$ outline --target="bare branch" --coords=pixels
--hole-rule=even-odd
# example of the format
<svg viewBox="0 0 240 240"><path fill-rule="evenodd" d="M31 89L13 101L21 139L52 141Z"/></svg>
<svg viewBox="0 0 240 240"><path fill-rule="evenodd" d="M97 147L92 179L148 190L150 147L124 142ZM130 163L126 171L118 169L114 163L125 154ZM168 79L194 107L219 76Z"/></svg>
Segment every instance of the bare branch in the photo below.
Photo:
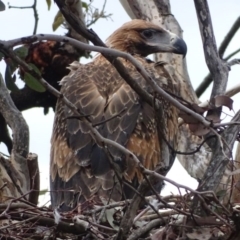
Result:
<svg viewBox="0 0 240 240"><path fill-rule="evenodd" d="M240 27L240 17L238 17L227 34L224 39L220 46L218 51L219 53L219 57L222 58L223 58L223 56L225 52L225 51L229 45L231 41Z"/></svg>
<svg viewBox="0 0 240 240"><path fill-rule="evenodd" d="M240 64L240 59L234 59L228 62L228 66L230 67L237 64Z"/></svg>
<svg viewBox="0 0 240 240"><path fill-rule="evenodd" d="M34 2L32 6L23 6L17 7L19 6L13 6L9 5L9 8L20 9L31 9L31 8L33 9L34 19L35 19L34 26L33 34L36 34L37 30L38 23L39 19L37 9L37 0L34 0Z"/></svg>
<svg viewBox="0 0 240 240"><path fill-rule="evenodd" d="M240 18L239 16L227 34L225 38L221 44L218 51L220 59L221 58L223 58L223 55L226 49L230 43L232 39L238 30L240 26ZM205 91L209 86L213 80L213 79L210 73L203 79L203 80L200 85L199 85L195 91L197 96L200 97ZM240 49L237 50L228 56L224 59L226 61L236 54L240 51Z"/></svg>
<svg viewBox="0 0 240 240"><path fill-rule="evenodd" d="M218 95L220 95L224 93L226 89L228 77L228 68L227 64L222 61L218 54L217 49L216 43L213 30L211 18L208 5L207 0L194 0L197 16L198 16L199 26L202 38L205 57L206 62L212 76L214 80L211 96L211 98L213 98Z"/></svg>
<svg viewBox="0 0 240 240"><path fill-rule="evenodd" d="M233 159L231 150L235 141L240 130L240 126L237 124L232 124L234 125L229 125L229 127L223 132L222 137L226 142L228 146L224 146L224 149L222 149L222 144L218 141L216 144L214 148L213 154L208 168L204 176L204 183L202 187L199 188L204 191L209 190L217 191L216 190L221 180L224 173L229 160L229 159ZM231 122L239 122L240 120L240 112L239 110L234 117ZM224 150L225 154L222 154ZM226 153L227 157L225 155Z"/></svg>
<svg viewBox="0 0 240 240"><path fill-rule="evenodd" d="M235 95L240 92L240 84L238 84L234 86L226 91L225 95L231 97Z"/></svg>
<svg viewBox="0 0 240 240"><path fill-rule="evenodd" d="M196 89L195 91L197 96L200 97L210 85L211 84L213 80L211 75L209 72L208 75L207 75Z"/></svg>
<svg viewBox="0 0 240 240"><path fill-rule="evenodd" d="M226 57L225 56L224 60L227 61L235 55L240 52L240 48L236 50L230 54Z"/></svg>

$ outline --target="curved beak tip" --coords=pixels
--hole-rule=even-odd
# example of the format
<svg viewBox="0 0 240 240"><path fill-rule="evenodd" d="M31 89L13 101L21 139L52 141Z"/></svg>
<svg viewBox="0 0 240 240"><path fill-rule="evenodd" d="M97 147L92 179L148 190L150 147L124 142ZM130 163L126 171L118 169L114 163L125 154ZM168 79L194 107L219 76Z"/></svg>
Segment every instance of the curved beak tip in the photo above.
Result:
<svg viewBox="0 0 240 240"><path fill-rule="evenodd" d="M183 39L178 37L174 43L173 45L175 49L174 53L183 55L183 57L184 59L187 53L187 46L184 40Z"/></svg>

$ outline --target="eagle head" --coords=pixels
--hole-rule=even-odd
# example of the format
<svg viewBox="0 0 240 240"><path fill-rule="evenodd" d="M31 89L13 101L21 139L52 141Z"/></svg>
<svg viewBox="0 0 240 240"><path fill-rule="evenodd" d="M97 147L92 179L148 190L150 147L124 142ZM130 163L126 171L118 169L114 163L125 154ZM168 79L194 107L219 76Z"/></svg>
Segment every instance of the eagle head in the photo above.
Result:
<svg viewBox="0 0 240 240"><path fill-rule="evenodd" d="M121 51L127 52L131 54L137 54L144 57L150 54L160 52L169 52L179 54L185 56L187 51L187 46L183 39L182 39L175 34L150 22L144 20L136 19L126 23L121 27L114 32L107 40L107 45L111 48L117 49Z"/></svg>

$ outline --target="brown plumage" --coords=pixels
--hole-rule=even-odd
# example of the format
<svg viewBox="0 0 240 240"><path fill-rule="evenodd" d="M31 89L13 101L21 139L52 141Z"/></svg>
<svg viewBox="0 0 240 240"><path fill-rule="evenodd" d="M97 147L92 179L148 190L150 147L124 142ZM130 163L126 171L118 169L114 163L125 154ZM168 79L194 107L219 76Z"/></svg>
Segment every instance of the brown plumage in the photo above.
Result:
<svg viewBox="0 0 240 240"><path fill-rule="evenodd" d="M61 80L61 92L86 115L90 118L93 124L99 123L121 112L121 116L116 117L97 126L98 131L105 137L119 143L134 153L140 160L146 168L154 169L158 163L161 163L159 138L164 135L170 144L174 144L176 137L178 111L170 103L162 98L162 105L164 120L162 125L156 121L156 117L153 108L143 101L120 76L116 70L100 53L92 62L85 65L75 62L70 65L70 73ZM68 118L74 114L59 98L56 111L52 139L50 172L51 198L53 207L63 206L64 210L75 207L77 203L82 203L88 200L99 201L101 196L106 199L120 200L125 197L131 198L134 192L125 186L119 183L112 168L110 167L108 157L104 150L91 138L88 127L78 119ZM146 59L145 56L157 52L171 52L186 55L186 46L183 40L171 33L149 22L141 20L132 20L117 30L108 38L107 43L109 47L130 53L142 64L159 86L177 95L177 82L170 77L163 64L155 63ZM132 160L127 158L121 151L113 147L109 147L109 151L121 176L136 188L142 178ZM126 60L121 59L121 61L138 84L149 92L152 92L151 88L131 64Z"/></svg>

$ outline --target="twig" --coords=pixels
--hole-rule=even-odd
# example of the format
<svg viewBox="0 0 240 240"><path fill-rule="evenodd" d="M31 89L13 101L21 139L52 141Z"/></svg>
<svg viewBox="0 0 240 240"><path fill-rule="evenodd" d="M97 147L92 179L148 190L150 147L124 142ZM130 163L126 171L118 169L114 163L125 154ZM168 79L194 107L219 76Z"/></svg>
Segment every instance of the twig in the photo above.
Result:
<svg viewBox="0 0 240 240"><path fill-rule="evenodd" d="M86 27L88 28L95 23L101 18L106 18L104 19L110 18L112 14L105 15L105 11L104 13L105 9L107 0L104 1L104 2L101 10L99 14L98 11L98 9L94 8L93 11L91 6L87 6L90 7L91 12L90 16L92 17L91 21L89 21L86 23Z"/></svg>
<svg viewBox="0 0 240 240"><path fill-rule="evenodd" d="M228 66L230 67L237 64L240 64L240 59L234 59L228 62Z"/></svg>
<svg viewBox="0 0 240 240"><path fill-rule="evenodd" d="M218 51L220 59L221 58L222 58L225 51L232 39L238 30L240 26L240 18L239 16L227 34L225 38L221 44ZM204 78L204 79L200 85L199 85L195 91L197 96L200 97L205 91L209 86L213 80L213 78L210 73ZM236 54L240 51L240 49L237 50L228 56L224 59L226 61Z"/></svg>
<svg viewBox="0 0 240 240"><path fill-rule="evenodd" d="M164 221L160 219L155 219L150 222L145 226L138 229L134 231L133 232L127 239L128 240L136 240L140 238L142 236L148 232L152 229L164 224L165 221Z"/></svg>
<svg viewBox="0 0 240 240"><path fill-rule="evenodd" d="M220 46L218 51L219 53L219 57L222 58L223 58L223 56L225 52L225 51L229 45L234 36L239 29L240 27L240 17L238 17L227 34L224 39Z"/></svg>
<svg viewBox="0 0 240 240"><path fill-rule="evenodd" d="M120 117L122 113L126 111L128 109L125 107L120 111L118 111L120 112L113 115L113 116L106 119L100 122L93 124L93 127L95 127L103 124L110 121L115 118Z"/></svg>
<svg viewBox="0 0 240 240"><path fill-rule="evenodd" d="M224 58L224 61L227 61L235 55L240 52L240 48L236 50Z"/></svg>
<svg viewBox="0 0 240 240"><path fill-rule="evenodd" d="M33 34L36 34L37 30L38 23L39 19L37 9L37 0L34 0L34 2L32 6L15 6L9 5L9 8L18 9L30 9L32 8L33 10L35 22L34 23L34 27Z"/></svg>
<svg viewBox="0 0 240 240"><path fill-rule="evenodd" d="M221 136L221 138L225 140L227 144L228 148L229 149L221 149L223 148L219 140L218 142L215 146L212 157L206 172L203 179L208 179L208 180L204 185L201 190L211 190L215 191L217 188L221 180L226 168L229 161L228 158L232 155L231 150L235 141L236 138L240 130L240 126L235 124L234 124L225 129ZM232 120L232 122L239 122L240 120L240 111L238 111ZM228 156L224 156L222 153L223 150L227 155ZM220 163L220 167L216 169L216 165L217 167Z"/></svg>

